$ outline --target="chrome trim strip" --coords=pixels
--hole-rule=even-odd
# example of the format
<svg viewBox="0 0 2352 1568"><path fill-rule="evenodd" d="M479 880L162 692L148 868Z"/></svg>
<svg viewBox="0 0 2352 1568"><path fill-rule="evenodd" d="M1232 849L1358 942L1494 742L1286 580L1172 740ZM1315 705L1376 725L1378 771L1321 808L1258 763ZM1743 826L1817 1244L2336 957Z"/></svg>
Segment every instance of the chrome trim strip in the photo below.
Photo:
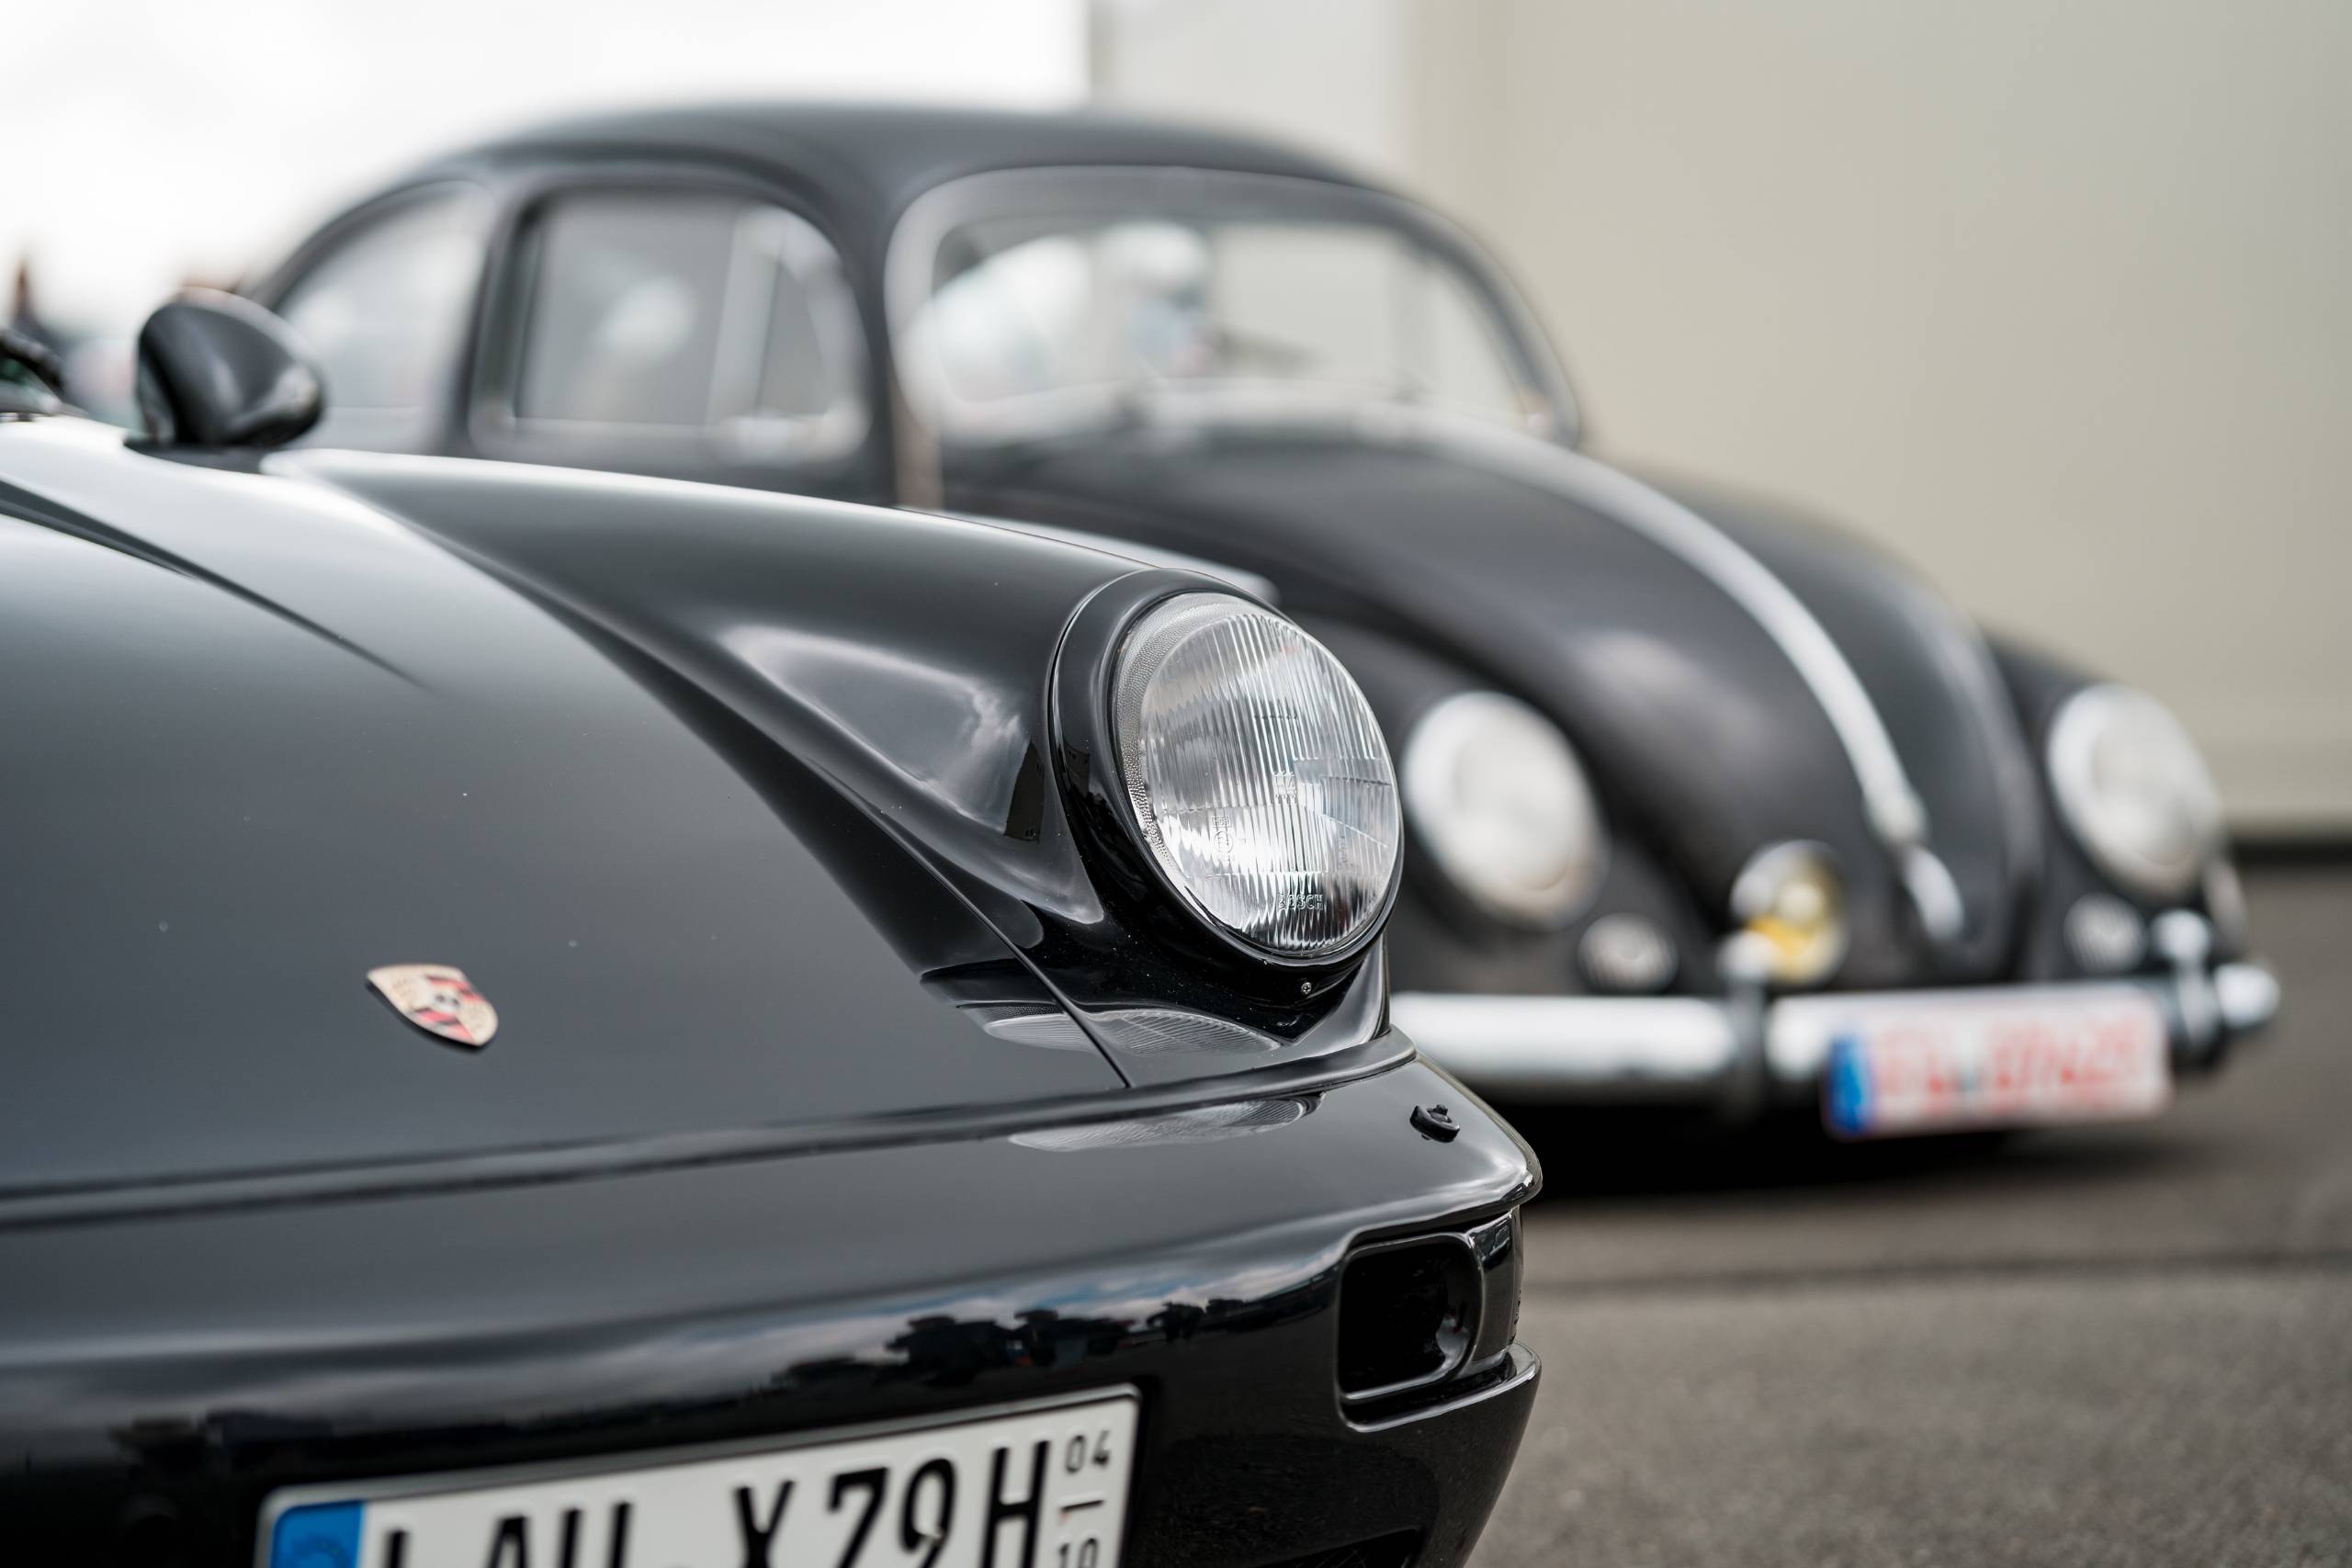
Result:
<svg viewBox="0 0 2352 1568"><path fill-rule="evenodd" d="M1941 944L1955 942L1966 932L1966 905L1945 862L1923 845L1913 844L1902 852L1898 869L1930 942Z"/></svg>
<svg viewBox="0 0 2352 1568"><path fill-rule="evenodd" d="M1448 423L1442 439L1509 469L1527 482L1554 490L1643 535L1705 577L1763 629L1804 681L1832 724L1861 790L1871 828L1883 844L1897 853L1926 841L1926 812L1867 690L1833 639L1792 591L1746 548L1686 506L1582 453L1505 431L1490 431Z"/></svg>
<svg viewBox="0 0 2352 1568"><path fill-rule="evenodd" d="M1365 420L1470 449L1532 483L1566 495L1646 536L1705 577L1758 625L1796 671L1832 725L1861 791L1871 829L1905 871L1905 886L1925 899L1921 912L1932 933L1959 933L1966 912L1942 895L1958 893L1939 863L1914 867L1909 852L1927 844L1927 811L1866 689L1830 636L1792 590L1728 535L1672 498L1559 442L1422 408L1385 406L1360 412ZM1041 187L1065 195L1073 184L1126 182L1169 170L1105 169L997 170L948 181L919 196L898 218L886 252L884 296L892 341L891 360L900 396L916 404L924 400L901 360L905 331L929 297L926 265L946 231L992 193ZM1576 416L1545 341L1492 260L1473 246L1469 253L1486 266L1480 280L1519 336L1509 350L1530 364L1544 395L1559 401L1564 428L1574 431ZM919 504L935 491L938 432L932 409L910 407L926 427L900 432L902 450L924 446L930 470L902 480L901 504ZM1249 186L1323 185L1293 177L1181 172ZM1384 199L1435 227L1444 220L1398 198Z"/></svg>

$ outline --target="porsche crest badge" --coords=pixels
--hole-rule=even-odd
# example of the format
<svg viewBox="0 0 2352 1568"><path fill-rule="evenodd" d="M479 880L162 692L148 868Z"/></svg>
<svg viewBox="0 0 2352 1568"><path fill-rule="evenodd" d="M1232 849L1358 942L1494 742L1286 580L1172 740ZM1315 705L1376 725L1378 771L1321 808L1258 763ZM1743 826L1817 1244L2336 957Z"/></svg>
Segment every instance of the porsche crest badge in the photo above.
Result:
<svg viewBox="0 0 2352 1568"><path fill-rule="evenodd" d="M444 1040L477 1050L487 1044L498 1028L497 1012L461 971L452 966L434 964L400 964L369 970L367 980L406 1021Z"/></svg>

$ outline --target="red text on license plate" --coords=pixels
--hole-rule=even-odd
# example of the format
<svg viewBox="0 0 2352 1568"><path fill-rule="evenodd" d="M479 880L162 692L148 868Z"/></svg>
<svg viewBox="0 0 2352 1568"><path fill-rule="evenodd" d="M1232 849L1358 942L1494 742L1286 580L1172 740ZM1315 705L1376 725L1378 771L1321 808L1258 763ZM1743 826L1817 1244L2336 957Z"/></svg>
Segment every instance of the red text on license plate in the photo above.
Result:
<svg viewBox="0 0 2352 1568"><path fill-rule="evenodd" d="M1832 1133L1848 1137L2149 1116L2164 1109L2171 1093L2165 1019L2152 997L2118 987L2079 997L2055 991L1996 1001L1946 995L1861 1004L1834 1037L1825 1088L1825 1119Z"/></svg>

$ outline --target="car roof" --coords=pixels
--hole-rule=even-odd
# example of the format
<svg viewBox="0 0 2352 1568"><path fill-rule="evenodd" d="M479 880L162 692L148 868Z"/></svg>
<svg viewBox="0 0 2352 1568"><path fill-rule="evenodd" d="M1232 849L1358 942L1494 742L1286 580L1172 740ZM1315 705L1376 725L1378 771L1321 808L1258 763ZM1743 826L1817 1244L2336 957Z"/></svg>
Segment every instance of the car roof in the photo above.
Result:
<svg viewBox="0 0 2352 1568"><path fill-rule="evenodd" d="M993 108L773 100L647 108L568 118L532 126L483 141L427 172L448 172L469 164L539 156L702 157L786 170L835 209L854 209L865 221L885 226L923 192L963 175L1003 169L1089 165L1175 166L1301 178L1366 188L1371 183L1340 164L1261 137L1094 109L1047 112Z"/></svg>

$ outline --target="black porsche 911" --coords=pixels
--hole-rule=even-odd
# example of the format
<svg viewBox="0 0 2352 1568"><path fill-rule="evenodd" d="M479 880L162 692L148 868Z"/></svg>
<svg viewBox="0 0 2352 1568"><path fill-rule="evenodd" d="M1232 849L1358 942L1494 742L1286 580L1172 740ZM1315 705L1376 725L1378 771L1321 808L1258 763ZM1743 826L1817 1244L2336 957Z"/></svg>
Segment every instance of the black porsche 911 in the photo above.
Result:
<svg viewBox="0 0 2352 1568"><path fill-rule="evenodd" d="M978 525L741 491L481 462L276 449L317 417L320 383L265 311L220 296L167 305L141 335L141 438L62 412L37 348L0 342L0 956L10 982L8 1085L0 1097L0 1562L228 1568L1123 1568L1461 1562L1500 1487L1534 1393L1537 1362L1517 1341L1516 1209L1537 1182L1524 1146L1390 1030L1382 928L1396 890L1400 808L1387 753L1358 688L1298 626L1213 579Z"/></svg>
<svg viewBox="0 0 2352 1568"><path fill-rule="evenodd" d="M2277 986L2251 956L2212 781L2180 727L2154 700L1987 637L1899 568L1862 547L1729 496L1641 481L1581 450L1579 413L1547 342L1492 260L1442 219L1316 159L1250 139L1103 117L756 104L609 116L531 130L433 162L330 223L254 288L317 344L342 400L329 439L350 444L641 470L1015 519L1189 552L1261 575L1362 683L1398 759L1411 850L1392 940L1400 1023L1475 1087L1523 1100L1675 1101L1736 1116L1816 1099L1832 1131L1856 1136L2148 1113L2276 1010Z"/></svg>

